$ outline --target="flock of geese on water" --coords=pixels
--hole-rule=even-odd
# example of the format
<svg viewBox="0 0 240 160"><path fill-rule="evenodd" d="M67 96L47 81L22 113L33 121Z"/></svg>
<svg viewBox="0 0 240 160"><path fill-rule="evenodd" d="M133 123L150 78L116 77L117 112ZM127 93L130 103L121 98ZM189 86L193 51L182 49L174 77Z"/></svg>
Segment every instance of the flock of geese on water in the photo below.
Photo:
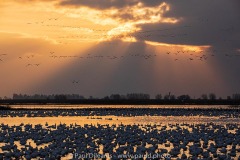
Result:
<svg viewBox="0 0 240 160"><path fill-rule="evenodd" d="M220 108L222 109L210 108L205 109L197 108L89 108L73 109L69 109L65 108L67 109L49 109L43 110L45 109L23 110L0 110L0 116L3 117L51 117L74 116L112 116L110 115L117 116L131 117L140 116L166 116L164 117L171 116L183 116L187 117L196 116L219 117L226 118L240 118L239 111L239 109L226 109Z"/></svg>
<svg viewBox="0 0 240 160"><path fill-rule="evenodd" d="M35 159L40 159L51 160L60 159L64 157L70 159L100 159L95 157L85 157L89 153L97 155L110 155L114 159L126 159L124 158L119 158L119 155L152 155L159 156L153 159L165 159L167 160L174 159L180 160L191 159L216 159L223 160L240 159L240 130L238 124L226 124L226 125L210 123L191 124L185 123L169 124L135 124L131 125L123 124L84 124L86 125L72 124L68 125L64 123L56 124L51 124L46 122L45 124L39 124L35 125L22 123L19 125L10 126L10 125L1 124L0 137L0 150L2 151L0 154L0 159L8 160L15 159L24 159L28 160ZM131 159L143 159L138 157L130 158ZM160 157L161 155L165 155L165 157Z"/></svg>
<svg viewBox="0 0 240 160"><path fill-rule="evenodd" d="M162 116L166 117L177 116L189 117L190 121L179 121L175 123L167 122L165 123L161 122L154 124L147 122L143 123L138 121L131 125L119 120L111 124L106 124L97 118L96 123L86 124L81 124L75 123L67 124L59 122L45 122L34 124L28 124L20 122L14 125L0 123L0 159L8 160L15 159L24 159L28 160L35 159L46 159L46 160L66 158L71 159L81 159L80 155L85 155L89 153L98 155L105 154L111 155L115 160L120 155L126 154L133 155L165 155L167 159L212 159L212 158L221 160L240 159L240 132L239 123L228 122L224 119L224 123L206 123L192 120L196 116L235 118L239 118L239 111L236 109L221 109L181 108L84 108L80 109L57 109L13 110L0 110L1 117L48 117L81 116L91 116L95 117L104 116L132 117L137 116ZM107 120L114 120L110 118Z"/></svg>

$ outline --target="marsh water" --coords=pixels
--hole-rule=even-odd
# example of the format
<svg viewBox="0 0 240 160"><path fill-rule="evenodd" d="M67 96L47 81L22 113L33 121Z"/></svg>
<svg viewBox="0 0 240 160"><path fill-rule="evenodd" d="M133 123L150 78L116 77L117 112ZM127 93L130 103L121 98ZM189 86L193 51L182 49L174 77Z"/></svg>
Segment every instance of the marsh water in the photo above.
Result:
<svg viewBox="0 0 240 160"><path fill-rule="evenodd" d="M0 159L5 158L42 159L48 158L73 159L74 153L82 153L86 154L90 153L118 155L127 154L168 154L173 159L187 157L191 159L209 157L222 158L226 155L233 158L240 157L240 113L238 108L227 106L213 106L206 105L202 106L196 105L25 105L13 105L11 110L0 110ZM7 149L15 146L16 154L12 153L12 149ZM56 135L63 138L55 139ZM81 146L76 146L77 142ZM23 134L28 137L22 137ZM1 137L9 137L5 139Z"/></svg>
<svg viewBox="0 0 240 160"><path fill-rule="evenodd" d="M71 124L77 124L81 125L86 124L142 124L181 123L207 123L211 122L223 124L232 123L236 123L240 124L240 118L222 114L216 116L212 115L210 116L204 113L199 114L197 113L191 116L185 115L178 114L180 115L171 115L171 112L165 116L161 115L151 115L136 114L131 116L131 114L129 115L122 114L118 115L119 110L114 110L115 109L123 109L130 110L133 112L143 109L147 110L158 109L162 110L169 109L187 109L191 110L200 109L206 110L213 109L213 110L230 109L238 113L239 110L235 108L231 108L230 106L222 105L218 106L214 105L12 105L11 108L19 109L20 108L24 110L25 109L33 109L33 111L40 109L46 109L46 111L55 109L62 113L66 113L63 115L53 115L49 116L43 113L37 117L24 115L20 116L11 117L11 113L0 117L0 123L11 125L18 125L22 123L27 124L45 124L46 122L50 124L58 124L62 123ZM72 115L70 116L69 112L75 111L77 112L86 109L113 109L112 112L107 114L108 111L103 111L105 115L94 113L90 115L86 115L76 116ZM123 110L119 111L122 112Z"/></svg>

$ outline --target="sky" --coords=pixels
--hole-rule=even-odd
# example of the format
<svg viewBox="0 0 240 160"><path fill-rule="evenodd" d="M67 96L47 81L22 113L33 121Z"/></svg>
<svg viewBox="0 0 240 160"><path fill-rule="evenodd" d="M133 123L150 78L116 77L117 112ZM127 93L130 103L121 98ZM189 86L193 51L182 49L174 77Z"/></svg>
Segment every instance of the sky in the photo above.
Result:
<svg viewBox="0 0 240 160"><path fill-rule="evenodd" d="M160 0L0 0L0 97L6 96L11 97L13 93L21 94L79 94L86 97L91 96L100 98L112 94L145 93L149 94L153 97L159 93L163 95L170 93L177 95L188 94L195 98L205 94L213 93L223 98L234 93L240 93L240 0L170 0L166 1Z"/></svg>

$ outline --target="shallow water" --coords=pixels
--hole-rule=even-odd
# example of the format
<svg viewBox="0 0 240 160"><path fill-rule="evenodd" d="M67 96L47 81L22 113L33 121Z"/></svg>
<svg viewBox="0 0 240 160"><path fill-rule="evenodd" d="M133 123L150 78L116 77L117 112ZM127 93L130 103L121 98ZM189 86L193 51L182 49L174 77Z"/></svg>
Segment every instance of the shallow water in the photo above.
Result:
<svg viewBox="0 0 240 160"><path fill-rule="evenodd" d="M88 124L155 124L165 124L186 123L190 124L197 123L209 123L211 122L220 124L235 123L240 124L239 111L235 109L224 111L220 109L230 109L229 106L216 106L202 105L204 106L196 105L30 105L28 106L14 105L13 108L32 108L33 110L15 110L4 112L6 111L1 112L0 123L11 125L20 125L21 123L28 124L40 124L44 125L47 121L50 124L58 124L62 123L69 124L77 124L81 125ZM46 108L46 111L42 110L34 110L40 108ZM212 108L212 110L208 109Z"/></svg>
<svg viewBox="0 0 240 160"><path fill-rule="evenodd" d="M240 118L236 109L224 111L219 110L219 108L226 109L230 108L227 106L185 106L147 105L69 105L65 106L61 105L27 106L19 106L15 105L10 107L19 108L29 108L36 109L45 107L48 111L36 110L25 110L1 111L0 124L1 124L0 131L1 136L8 137L8 142L0 142L0 157L3 152L6 152L2 155L6 158L7 154L12 152L9 150L2 150L2 147L13 144L17 146L18 152L24 153L25 158L27 154L25 150L34 150L38 154L45 150L52 149L48 155L50 158L56 149L54 145L60 146L64 144L68 146L62 148L62 150L67 150L67 154L61 154L61 160L73 159L73 153L78 151L75 145L75 141L79 142L80 134L86 139L90 137L88 141L82 140L81 144L89 146L94 144L96 154L103 154L107 149L113 153L121 153L121 149L128 147L124 154L128 152L128 149L133 149L133 153L140 153L136 148L141 147L154 153L161 153L165 149L168 155L173 156L175 149L180 149L178 155L171 159L181 158L184 153L188 158L195 154L191 151L191 147L202 148L202 152L208 152L210 157L215 156L208 149L216 148L215 155L219 156L224 155L221 145L225 146L226 153L235 153L236 155L231 157L236 158L240 156L240 129ZM45 135L39 139L48 137L54 138L56 135L61 136L66 135L65 140L54 140L37 145L39 138L35 135ZM20 144L22 133L27 135L25 146ZM207 144L204 149L204 143L203 139L207 139ZM90 152L84 146L84 154ZM110 108L114 110L93 110L100 109ZM13 143L10 142L12 137L11 135L15 136ZM209 108L217 108L217 110L208 111ZM183 142L186 138L186 147L184 148ZM203 158L203 153L201 153L197 158ZM158 112L159 116L155 116L155 111ZM103 141L109 141L107 146ZM126 141L121 146L120 141ZM9 114L15 114L11 118ZM74 150L68 150L68 148L74 148ZM120 110L117 108L124 108L124 110ZM176 110L165 110L171 108ZM205 109L199 111L194 109ZM73 116L77 113L80 116ZM102 138L99 144L96 143ZM155 109L160 107L160 111ZM143 138L139 141L139 136ZM150 149L156 147L154 151ZM193 142L190 137L195 139ZM169 116L160 116L164 114ZM114 144L112 148L108 147ZM136 115L132 116L135 111ZM191 110L183 110L188 108ZM230 144L226 144L229 140ZM21 117L16 115L21 114ZM71 138L75 139L72 142ZM29 149L29 146L34 148ZM148 155L148 152L143 153ZM224 140L222 145L222 138ZM233 149L234 145L236 149Z"/></svg>
<svg viewBox="0 0 240 160"><path fill-rule="evenodd" d="M7 124L11 126L14 125L20 125L21 123L28 124L34 124L32 125L40 124L45 125L47 122L49 125L65 123L66 125L73 124L80 124L78 125L91 124L95 125L98 124L102 124L100 125L108 124L112 125L113 124L123 124L127 125L140 124L168 124L185 123L189 124L208 123L222 124L222 125L231 123L236 124L240 124L240 119L238 118L224 118L214 117L200 116L202 117L196 116L166 116L168 117L162 116L139 116L133 117L111 116L70 116L72 117L65 116L62 116L58 117L36 117L38 118L30 117L6 117L0 118L0 123Z"/></svg>

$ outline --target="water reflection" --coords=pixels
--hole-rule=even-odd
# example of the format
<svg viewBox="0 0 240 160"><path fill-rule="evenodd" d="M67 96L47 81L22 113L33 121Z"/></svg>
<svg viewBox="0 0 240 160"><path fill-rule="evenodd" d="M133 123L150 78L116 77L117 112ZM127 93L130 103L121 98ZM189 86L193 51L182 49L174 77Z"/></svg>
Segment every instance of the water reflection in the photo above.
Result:
<svg viewBox="0 0 240 160"><path fill-rule="evenodd" d="M81 125L88 124L96 125L99 124L104 125L108 124L111 125L115 124L117 125L122 124L126 125L141 124L170 124L183 123L190 124L209 123L211 122L216 124L220 124L224 125L229 123L240 124L240 119L238 118L224 118L224 119L217 117L213 117L185 116L138 116L134 117L112 116L70 116L72 117L65 116L62 116L58 117L36 117L38 118L30 117L16 117L14 118L10 117L6 117L0 118L0 123L4 124L8 124L10 126L16 125L20 125L21 123L28 124L36 125L39 124L44 125L47 123L50 125L59 124L64 123L68 125L73 124L77 124Z"/></svg>

